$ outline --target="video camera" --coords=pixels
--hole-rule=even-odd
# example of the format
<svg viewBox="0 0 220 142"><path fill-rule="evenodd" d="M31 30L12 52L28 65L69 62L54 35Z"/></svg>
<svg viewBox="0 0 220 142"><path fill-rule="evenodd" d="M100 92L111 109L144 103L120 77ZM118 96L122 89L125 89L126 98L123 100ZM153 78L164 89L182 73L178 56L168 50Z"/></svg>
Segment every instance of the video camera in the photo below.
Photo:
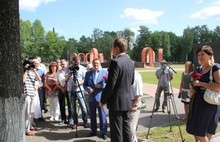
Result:
<svg viewBox="0 0 220 142"><path fill-rule="evenodd" d="M23 58L23 67L24 71L34 69L35 67L33 59L35 58L31 57L30 59L28 54L24 60Z"/></svg>
<svg viewBox="0 0 220 142"><path fill-rule="evenodd" d="M75 72L79 70L79 66L77 64L73 63L71 64L73 65L69 66L69 70L73 72Z"/></svg>
<svg viewBox="0 0 220 142"><path fill-rule="evenodd" d="M33 60L29 60L25 59L23 62L23 66L24 70L30 70L35 68L35 66Z"/></svg>

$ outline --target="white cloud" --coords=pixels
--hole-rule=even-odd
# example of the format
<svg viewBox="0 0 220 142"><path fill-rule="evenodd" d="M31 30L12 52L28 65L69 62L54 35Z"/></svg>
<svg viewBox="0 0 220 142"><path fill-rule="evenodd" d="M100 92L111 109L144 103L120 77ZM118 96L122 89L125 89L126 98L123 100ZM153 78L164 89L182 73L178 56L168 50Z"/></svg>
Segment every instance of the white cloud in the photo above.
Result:
<svg viewBox="0 0 220 142"><path fill-rule="evenodd" d="M220 0L217 0L212 3L215 5L217 5L215 4L220 5Z"/></svg>
<svg viewBox="0 0 220 142"><path fill-rule="evenodd" d="M208 19L215 18L219 17L220 19L220 5L216 6L214 6L206 7L199 11L192 14L191 14L190 18L195 19L199 19L204 20Z"/></svg>
<svg viewBox="0 0 220 142"><path fill-rule="evenodd" d="M44 4L48 4L48 3L56 1L57 0L20 0L19 2L19 6L21 10L24 10L33 11L43 3Z"/></svg>
<svg viewBox="0 0 220 142"><path fill-rule="evenodd" d="M197 3L200 4L204 2L204 0L197 0Z"/></svg>
<svg viewBox="0 0 220 142"><path fill-rule="evenodd" d="M219 17L220 19L220 0L214 0L213 2L208 5L210 6L205 7L202 9L190 15L190 18L195 19L205 20L213 18L217 18ZM203 0L197 0L198 3L203 3Z"/></svg>
<svg viewBox="0 0 220 142"><path fill-rule="evenodd" d="M120 17L126 21L133 24L140 24L144 23L147 24L145 23L157 24L158 22L157 18L160 16L161 16L165 13L162 11L154 11L147 9L140 9L130 8L126 8L123 13Z"/></svg>

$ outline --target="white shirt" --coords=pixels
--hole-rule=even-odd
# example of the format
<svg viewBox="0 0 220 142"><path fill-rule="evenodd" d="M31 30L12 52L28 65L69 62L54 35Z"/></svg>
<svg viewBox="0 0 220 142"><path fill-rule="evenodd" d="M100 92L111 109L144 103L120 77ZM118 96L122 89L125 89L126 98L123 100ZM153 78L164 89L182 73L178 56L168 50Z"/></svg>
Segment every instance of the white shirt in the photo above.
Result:
<svg viewBox="0 0 220 142"><path fill-rule="evenodd" d="M55 79L63 88L65 86L66 82L65 83L66 70L64 72L62 69L62 68L58 70L56 75Z"/></svg>
<svg viewBox="0 0 220 142"><path fill-rule="evenodd" d="M141 74L135 71L135 75L134 82L132 86L133 93L131 94L135 95L132 97L135 98L135 96L143 96L143 87L142 76L140 75ZM138 105L140 105L141 102L140 101Z"/></svg>

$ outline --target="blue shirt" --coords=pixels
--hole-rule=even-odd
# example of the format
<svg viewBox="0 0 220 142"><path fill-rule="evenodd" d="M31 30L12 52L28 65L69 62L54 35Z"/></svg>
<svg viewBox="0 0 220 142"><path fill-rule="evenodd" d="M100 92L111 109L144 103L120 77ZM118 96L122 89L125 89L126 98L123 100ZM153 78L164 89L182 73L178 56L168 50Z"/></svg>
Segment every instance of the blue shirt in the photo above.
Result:
<svg viewBox="0 0 220 142"><path fill-rule="evenodd" d="M37 70L36 68L36 70L39 75L41 79L39 81L39 85L42 85L43 83L43 79L45 76L44 70L43 72L42 70L38 68ZM42 87L40 88L37 89L40 90L44 88Z"/></svg>

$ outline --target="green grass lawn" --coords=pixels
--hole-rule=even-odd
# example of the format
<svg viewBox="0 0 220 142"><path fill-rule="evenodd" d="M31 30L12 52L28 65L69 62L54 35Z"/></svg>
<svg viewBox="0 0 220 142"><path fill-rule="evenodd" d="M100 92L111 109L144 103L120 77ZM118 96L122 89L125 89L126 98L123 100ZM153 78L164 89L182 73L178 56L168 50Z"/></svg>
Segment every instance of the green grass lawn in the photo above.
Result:
<svg viewBox="0 0 220 142"><path fill-rule="evenodd" d="M170 133L170 125L167 125L162 127L158 127L154 129L150 130L150 133L148 139L153 142L173 142L171 141L177 142L181 141L181 137L178 125L178 123L176 123L171 125L171 129L172 131ZM184 142L192 142L194 141L194 137L186 132L186 126L184 122L183 121L180 123L180 127L183 139L186 141ZM140 137L144 139L146 139L146 137L148 129L147 128L146 132L145 132L138 134L138 137ZM218 127L216 131L216 132L220 132L220 123L218 123Z"/></svg>
<svg viewBox="0 0 220 142"><path fill-rule="evenodd" d="M157 68L145 68L147 69L141 68L136 68L135 70L139 72L140 72L141 76L142 74L142 79L144 83L155 84L159 83L158 82L158 79L156 78L155 73ZM184 64L178 64L170 66L174 69L175 72L176 70L176 75L174 72L173 79L171 82L172 87L177 88L181 87L180 86L180 84L182 73L184 70Z"/></svg>
<svg viewBox="0 0 220 142"><path fill-rule="evenodd" d="M169 132L170 128L170 126L169 125L161 127L153 128L155 129L150 130L149 140L153 142L162 142L181 141L180 133L179 132L179 128L177 123L173 124L172 125L172 132ZM142 81L145 83L153 84L157 84L158 82L158 81L155 75L155 72L157 68L136 68L136 71L140 72L140 73L142 76ZM181 87L180 86L180 84L182 73L184 70L184 64L172 64L174 65L170 65L177 73L175 74L174 72L173 80L171 81L172 87L177 88ZM186 127L184 122L182 121L180 124L180 128L182 133L183 139L187 142L192 142L194 141L194 137L186 132ZM148 129L145 132L138 134L138 137L140 137L144 139L146 139L146 137ZM218 127L216 131L216 132L220 132L220 123L218 123Z"/></svg>

